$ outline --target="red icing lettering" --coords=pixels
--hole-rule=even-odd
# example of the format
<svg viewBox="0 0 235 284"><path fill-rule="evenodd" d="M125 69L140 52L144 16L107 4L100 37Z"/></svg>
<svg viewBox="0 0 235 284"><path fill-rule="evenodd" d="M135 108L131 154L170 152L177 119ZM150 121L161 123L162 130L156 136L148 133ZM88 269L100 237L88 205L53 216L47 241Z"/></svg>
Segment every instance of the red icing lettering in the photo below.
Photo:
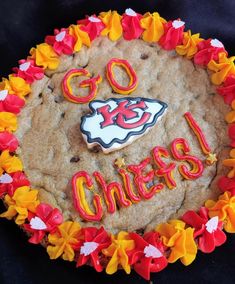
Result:
<svg viewBox="0 0 235 284"><path fill-rule="evenodd" d="M141 197L145 199L150 199L155 193L159 191L163 188L163 184L152 185L149 190L146 185L146 184L154 181L154 170L149 171L147 174L143 174L143 171L150 162L150 157L149 157L144 160L138 165L130 165L127 167L129 171L133 173L134 175L134 181L136 185L138 190Z"/></svg>
<svg viewBox="0 0 235 284"><path fill-rule="evenodd" d="M162 159L162 157L167 158L169 157L169 154L166 148L158 146L153 149L153 157L156 164L159 168L159 169L155 171L156 176L161 177L163 177L168 187L168 188L173 189L175 186L176 188L176 183L174 179L173 172L176 166L176 164L172 162L168 164L165 163Z"/></svg>
<svg viewBox="0 0 235 284"><path fill-rule="evenodd" d="M186 179L195 179L199 178L202 174L204 169L203 165L200 159L199 159L194 156L188 155L189 151L190 153L190 148L187 141L183 138L175 138L171 145L171 151L173 156L176 160L189 162L188 163L192 166L190 170L186 165L179 165L178 169L181 175Z"/></svg>
<svg viewBox="0 0 235 284"><path fill-rule="evenodd" d="M96 214L93 213L90 208L86 200L84 187L84 183L89 190L93 189L93 184L91 178L88 174L88 173L84 171L81 171L77 173L72 177L72 185L73 199L75 208L79 213L82 218L88 221L100 221L102 217L103 213L100 196L98 194L94 194L93 200L94 206L96 210Z"/></svg>
<svg viewBox="0 0 235 284"><path fill-rule="evenodd" d="M96 179L96 180L100 185L104 193L105 201L107 205L109 214L110 213L114 213L116 210L116 201L114 195L115 194L119 203L120 207L121 206L127 207L131 205L131 201L127 199L120 183L116 182L112 182L109 184L107 184L102 176L99 172L94 172L93 174Z"/></svg>

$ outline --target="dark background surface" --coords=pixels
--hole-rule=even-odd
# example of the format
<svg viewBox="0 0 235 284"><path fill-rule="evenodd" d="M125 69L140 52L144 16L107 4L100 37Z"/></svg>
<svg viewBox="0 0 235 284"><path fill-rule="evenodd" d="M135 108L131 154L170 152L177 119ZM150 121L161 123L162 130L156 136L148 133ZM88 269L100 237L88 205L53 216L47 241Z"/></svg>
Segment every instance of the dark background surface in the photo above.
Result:
<svg viewBox="0 0 235 284"><path fill-rule="evenodd" d="M22 58L26 58L31 47L44 40L45 35L54 33L52 29L66 27L87 15L116 8L121 14L130 7L138 12L143 13L147 11L157 11L168 20L180 18L186 22L186 27L191 29L193 33L200 32L203 38L215 37L221 40L231 55L235 53L234 49L235 45L235 0L195 0L116 1L77 1L67 0L61 1L55 0L51 1L25 0L0 0L0 77L9 75L12 67L17 65L17 61ZM104 273L96 273L91 267L75 268L75 263L70 263L60 260L50 261L44 248L28 244L26 236L13 222L0 219L0 284L70 283L99 284L114 283L134 283L141 284L146 282L133 272L130 277L121 271L112 276L108 276ZM235 235L228 235L228 240L226 244L218 248L212 253L207 255L198 253L196 260L188 267L183 266L180 262L169 264L168 268L161 272L152 276L153 283L224 283L228 284L235 283ZM0 210L4 211L1 203Z"/></svg>

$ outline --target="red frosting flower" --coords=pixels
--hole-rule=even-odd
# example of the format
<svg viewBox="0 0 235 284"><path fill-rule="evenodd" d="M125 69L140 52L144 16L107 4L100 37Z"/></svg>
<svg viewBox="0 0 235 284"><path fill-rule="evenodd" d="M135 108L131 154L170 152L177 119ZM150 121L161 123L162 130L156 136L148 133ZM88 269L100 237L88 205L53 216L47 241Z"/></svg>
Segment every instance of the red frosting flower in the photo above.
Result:
<svg viewBox="0 0 235 284"><path fill-rule="evenodd" d="M226 79L223 85L223 86L217 88L217 92L224 98L224 102L227 104L231 104L232 102L235 98L235 75L229 75Z"/></svg>
<svg viewBox="0 0 235 284"><path fill-rule="evenodd" d="M8 94L8 90L1 90L0 93L0 112L10 112L16 114L18 114L23 106L25 105L25 101L18 96L12 94L10 95Z"/></svg>
<svg viewBox="0 0 235 284"><path fill-rule="evenodd" d="M15 173L8 174L6 173L1 176L0 177L0 198L5 194L7 194L12 197L13 196L15 191L18 187L29 186L30 184L30 183L23 172L13 172Z"/></svg>
<svg viewBox="0 0 235 284"><path fill-rule="evenodd" d="M170 21L165 24L164 25L164 33L162 37L160 38L159 43L162 47L163 49L168 50L172 50L176 48L176 46L182 44L183 38L183 34L185 26L185 24L184 22L179 20L174 20L176 21Z"/></svg>
<svg viewBox="0 0 235 284"><path fill-rule="evenodd" d="M43 68L36 66L34 60L30 59L27 60L23 59L21 60L19 60L19 67L14 67L13 70L16 74L15 75L24 79L28 84L32 84L35 80L39 80L43 78L44 74L44 72Z"/></svg>
<svg viewBox="0 0 235 284"><path fill-rule="evenodd" d="M209 253L213 251L216 247L222 245L226 240L226 236L224 232L222 230L223 222L219 221L218 215L210 219L208 219L208 212L207 208L203 207L199 210L199 214L193 211L188 211L182 216L182 220L194 228L195 228L194 234L194 238L199 238L198 242L198 246L201 251L205 253Z"/></svg>
<svg viewBox="0 0 235 284"><path fill-rule="evenodd" d="M223 192L228 191L230 192L232 196L235 196L235 177L233 178L229 178L225 176L222 176L218 181L218 186L222 193Z"/></svg>
<svg viewBox="0 0 235 284"><path fill-rule="evenodd" d="M29 211L29 217L28 215L29 224L24 224L24 229L32 234L31 238L29 240L30 243L36 244L40 243L43 238L47 232L53 233L56 229L63 221L63 217L61 212L56 208L52 208L50 205L42 203L37 206L35 214Z"/></svg>
<svg viewBox="0 0 235 284"><path fill-rule="evenodd" d="M228 133L229 137L231 140L230 145L231 147L235 147L235 123L231 124L230 124L228 129Z"/></svg>
<svg viewBox="0 0 235 284"><path fill-rule="evenodd" d="M77 263L77 267L81 266L89 262L93 265L96 270L96 271L100 272L104 269L100 262L101 261L101 257L100 257L102 249L108 248L111 243L111 241L110 237L103 227L99 229L98 229L94 227L88 227L86 228L82 228L79 233L79 243L77 247L76 245L76 251L78 248L80 253L79 255Z"/></svg>
<svg viewBox="0 0 235 284"><path fill-rule="evenodd" d="M14 152L17 148L19 144L17 139L12 133L5 131L1 132L0 133L0 149L1 151L5 150L9 150L10 152Z"/></svg>
<svg viewBox="0 0 235 284"><path fill-rule="evenodd" d="M225 50L223 45L219 40L215 39L206 39L208 40L203 40L199 42L197 46L198 50L198 51L194 56L194 63L200 65L207 66L208 63L212 60L218 61L218 55L220 52L224 52L227 54L226 50Z"/></svg>
<svg viewBox="0 0 235 284"><path fill-rule="evenodd" d="M126 9L125 13L123 15L121 23L122 23L123 31L123 36L125 40L130 40L139 38L144 30L141 26L140 21L143 17L142 15L135 12L131 9Z"/></svg>
<svg viewBox="0 0 235 284"><path fill-rule="evenodd" d="M86 19L85 19L77 21L77 24L81 25L80 29L88 33L89 36L91 41L93 40L100 35L101 32L105 27L104 23L97 17L95 16L97 15L93 15L89 17L88 18L88 15Z"/></svg>
<svg viewBox="0 0 235 284"><path fill-rule="evenodd" d="M64 54L69 55L73 53L74 45L75 45L75 41L74 37L69 34L67 29L62 28L61 30L55 29L54 32L54 36L46 36L45 41L48 44L52 45L55 52L59 55Z"/></svg>
<svg viewBox="0 0 235 284"><path fill-rule="evenodd" d="M164 246L160 240L159 233L155 232L148 232L142 237L135 233L129 233L130 237L135 241L135 249L128 253L129 257L129 261L131 265L133 265L134 270L140 275L147 280L151 279L150 278L150 272L158 272L164 269L167 265L167 260L163 253L164 253Z"/></svg>

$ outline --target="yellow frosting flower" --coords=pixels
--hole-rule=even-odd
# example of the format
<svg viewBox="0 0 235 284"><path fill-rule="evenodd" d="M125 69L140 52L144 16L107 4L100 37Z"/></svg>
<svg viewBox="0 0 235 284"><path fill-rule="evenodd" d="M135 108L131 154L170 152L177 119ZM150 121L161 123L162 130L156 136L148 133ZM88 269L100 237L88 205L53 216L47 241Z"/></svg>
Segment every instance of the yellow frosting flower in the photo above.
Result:
<svg viewBox="0 0 235 284"><path fill-rule="evenodd" d="M9 94L14 94L18 96L23 99L25 98L23 97L27 95L31 92L31 88L30 85L26 83L26 82L23 78L11 75L9 75L9 80L5 78L4 77L2 82L0 82L0 90L8 90Z"/></svg>
<svg viewBox="0 0 235 284"><path fill-rule="evenodd" d="M192 228L185 228L186 224L182 221L178 220L170 220L168 223L164 223L159 225L155 230L160 233L163 242L165 246L171 248L171 252L168 259L169 263L173 263L179 259L184 265L188 265L192 263L196 256L197 251L197 247L193 237L194 229Z"/></svg>
<svg viewBox="0 0 235 284"><path fill-rule="evenodd" d="M210 200L206 201L205 205L208 209L210 218L217 216L219 217L219 220L224 221L224 228L227 232L231 233L235 233L235 196L231 196L231 193L226 191L226 192L219 197L218 201L216 201Z"/></svg>
<svg viewBox="0 0 235 284"><path fill-rule="evenodd" d="M46 68L53 70L57 68L59 64L59 60L58 56L55 52L51 46L46 43L44 43L37 45L36 48L31 48L30 53L32 58L35 60L36 64L36 65L41 66L45 69Z"/></svg>
<svg viewBox="0 0 235 284"><path fill-rule="evenodd" d="M83 44L89 47L91 43L90 40L88 33L85 32L80 29L80 25L71 25L69 28L69 34L74 37L76 42L74 47L74 51L77 52L80 50Z"/></svg>
<svg viewBox="0 0 235 284"><path fill-rule="evenodd" d="M2 175L4 171L8 173L12 173L18 171L22 171L23 169L22 163L18 157L10 155L8 150L5 150L1 153L0 158L0 176Z"/></svg>
<svg viewBox="0 0 235 284"><path fill-rule="evenodd" d="M49 234L48 237L48 242L54 246L49 245L47 248L47 251L51 259L55 259L61 256L62 255L63 260L67 260L72 261L74 258L74 248L78 243L78 241L77 236L80 230L80 226L78 222L67 221L58 226L57 231L53 234Z"/></svg>
<svg viewBox="0 0 235 284"><path fill-rule="evenodd" d="M225 116L225 120L229 123L231 123L235 122L235 100L233 100L231 106L233 110L231 112L227 113L226 118Z"/></svg>
<svg viewBox="0 0 235 284"><path fill-rule="evenodd" d="M157 12L151 13L148 12L144 14L143 17L140 22L142 28L146 29L145 30L142 35L143 40L147 42L158 42L161 37L164 33L164 28L163 24L166 23L166 20L160 16Z"/></svg>
<svg viewBox="0 0 235 284"><path fill-rule="evenodd" d="M219 62L214 61L216 60L211 60L208 64L208 69L214 71L215 73L211 75L211 80L213 84L218 85L222 84L226 79L227 76L233 74L235 74L235 66L234 64L235 56L228 58L226 54L227 53L221 52L223 53L219 53Z"/></svg>
<svg viewBox="0 0 235 284"><path fill-rule="evenodd" d="M188 31L183 33L183 44L181 45L176 46L176 52L181 55L185 55L188 59L190 59L198 52L197 44L204 39L200 38L200 34L199 33L191 35L191 30Z"/></svg>
<svg viewBox="0 0 235 284"><path fill-rule="evenodd" d="M106 268L106 273L108 274L112 274L116 272L119 264L121 265L127 274L129 274L131 270L130 266L128 262L128 257L126 253L126 251L128 251L134 249L135 245L134 240L129 239L129 234L126 232L122 231L118 233L117 237L111 236L112 242L112 244L106 249L102 250L103 254L111 258Z"/></svg>
<svg viewBox="0 0 235 284"><path fill-rule="evenodd" d="M17 118L15 114L8 112L0 112L0 132L5 130L11 132L16 131L17 127Z"/></svg>
<svg viewBox="0 0 235 284"><path fill-rule="evenodd" d="M99 17L105 25L106 27L102 30L101 35L105 35L103 36L109 35L109 38L113 41L115 41L119 39L122 35L122 31L123 31L121 23L121 19L122 17L116 12L118 11L113 11L109 10L108 12L101 12L99 15Z"/></svg>
<svg viewBox="0 0 235 284"><path fill-rule="evenodd" d="M20 225L24 223L26 218L28 217L28 211L35 212L37 206L38 206L39 202L37 198L38 192L37 190L31 190L28 186L24 186L16 189L13 196L11 197L7 194L4 199L4 202L9 206L6 212L2 213L0 217L4 217L8 219L11 219L17 215L16 219L15 220L16 224Z"/></svg>
<svg viewBox="0 0 235 284"><path fill-rule="evenodd" d="M232 169L228 172L227 176L230 178L233 178L235 175L235 149L232 149L230 152L230 157L232 158L226 159L223 161L223 165L227 167L232 167Z"/></svg>

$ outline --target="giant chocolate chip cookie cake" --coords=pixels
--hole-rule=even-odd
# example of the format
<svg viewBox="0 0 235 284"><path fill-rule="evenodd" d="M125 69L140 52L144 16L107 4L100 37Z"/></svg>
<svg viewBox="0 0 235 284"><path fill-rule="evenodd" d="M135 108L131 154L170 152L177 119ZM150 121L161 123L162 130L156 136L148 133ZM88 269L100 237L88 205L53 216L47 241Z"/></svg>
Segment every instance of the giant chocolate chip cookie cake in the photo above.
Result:
<svg viewBox="0 0 235 284"><path fill-rule="evenodd" d="M110 275L122 267L128 274L132 268L146 279L150 279L150 272L158 272L179 259L185 265L189 265L195 258L198 249L207 254L226 241L226 234L222 231L235 232L235 205L234 196L235 154L233 148L235 112L229 106L235 109L235 76L234 57L229 57L222 43L216 39L202 39L199 34L192 34L190 30L185 31L185 24L182 20L167 21L155 13L139 14L128 8L122 16L115 11L101 12L99 16L93 15L65 29L55 30L54 36L46 36L45 42L31 49L28 58L19 62L19 67L14 68L14 73L0 83L0 171L0 194L8 209L0 216L12 219L29 234L31 243L43 243L51 259L61 257L66 260L77 262L77 267L87 263L99 271L105 270ZM226 121L231 125L227 130Z"/></svg>

